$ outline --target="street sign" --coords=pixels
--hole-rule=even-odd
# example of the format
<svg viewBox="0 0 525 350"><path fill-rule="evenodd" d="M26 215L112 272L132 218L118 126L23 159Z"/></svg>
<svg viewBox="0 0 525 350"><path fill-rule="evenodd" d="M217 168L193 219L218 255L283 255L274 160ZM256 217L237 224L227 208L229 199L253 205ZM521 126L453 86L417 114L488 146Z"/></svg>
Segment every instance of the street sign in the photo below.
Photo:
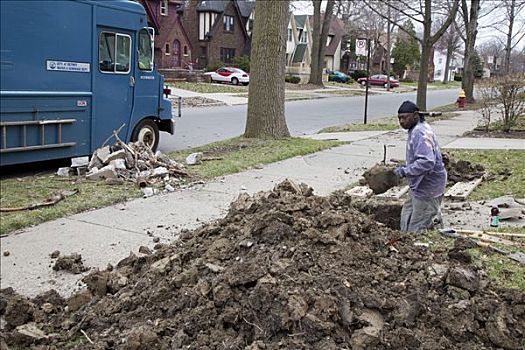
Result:
<svg viewBox="0 0 525 350"><path fill-rule="evenodd" d="M356 55L366 56L367 54L367 39L356 39Z"/></svg>

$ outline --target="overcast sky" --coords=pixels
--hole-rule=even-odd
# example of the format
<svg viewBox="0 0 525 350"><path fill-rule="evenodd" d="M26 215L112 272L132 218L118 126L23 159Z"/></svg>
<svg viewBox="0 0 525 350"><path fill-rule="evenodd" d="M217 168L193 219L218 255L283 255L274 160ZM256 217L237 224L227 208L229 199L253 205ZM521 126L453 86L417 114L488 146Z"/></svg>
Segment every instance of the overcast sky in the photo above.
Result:
<svg viewBox="0 0 525 350"><path fill-rule="evenodd" d="M480 19L479 24L480 26L476 42L477 45L481 44L484 42L490 41L497 37L506 42L506 39L503 34L491 28L487 28L488 25L495 22L495 18L503 16L503 10L499 10L493 13L489 16L484 17ZM293 12L296 14L313 14L312 0L292 0ZM525 22L525 11L522 11L516 19L516 22ZM517 46L516 50L523 50L525 47L525 38L523 38ZM326 1L322 1L322 8L326 7ZM415 23L416 28L418 28L418 23ZM514 31L518 30L515 25Z"/></svg>

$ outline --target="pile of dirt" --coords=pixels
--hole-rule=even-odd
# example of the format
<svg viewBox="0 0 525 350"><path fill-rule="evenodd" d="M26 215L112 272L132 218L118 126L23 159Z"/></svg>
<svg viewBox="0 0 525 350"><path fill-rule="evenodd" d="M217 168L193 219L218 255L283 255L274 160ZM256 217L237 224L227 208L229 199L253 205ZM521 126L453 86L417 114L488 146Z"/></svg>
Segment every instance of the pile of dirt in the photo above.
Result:
<svg viewBox="0 0 525 350"><path fill-rule="evenodd" d="M2 333L7 344L19 347L45 345L45 349L321 349L521 349L520 341L525 335L525 295L518 291L495 289L487 283L484 273L468 263L459 246L450 257L446 252L435 253L413 244L413 237L389 229L353 208L349 197L339 194L329 197L316 197L308 186L284 181L272 191L251 195L243 194L233 203L224 218L194 231L182 233L179 241L172 245L159 245L154 253L132 254L110 270L93 272L84 279L89 289L64 301L52 293L29 300L4 289L0 294L0 313L4 317L6 326Z"/></svg>
<svg viewBox="0 0 525 350"><path fill-rule="evenodd" d="M70 255L61 256L63 255L55 255L55 253L52 253L51 256L55 256L57 260L55 262L53 266L53 270L57 271L61 271L61 270L73 273L74 274L79 274L89 270L89 268L83 265L82 256L77 253L73 253Z"/></svg>
<svg viewBox="0 0 525 350"><path fill-rule="evenodd" d="M447 153L443 153L443 160L448 176L448 180L449 184L454 184L458 182L472 181L473 180L481 177L486 174L485 168L480 164L473 164L469 161L461 160L456 161Z"/></svg>

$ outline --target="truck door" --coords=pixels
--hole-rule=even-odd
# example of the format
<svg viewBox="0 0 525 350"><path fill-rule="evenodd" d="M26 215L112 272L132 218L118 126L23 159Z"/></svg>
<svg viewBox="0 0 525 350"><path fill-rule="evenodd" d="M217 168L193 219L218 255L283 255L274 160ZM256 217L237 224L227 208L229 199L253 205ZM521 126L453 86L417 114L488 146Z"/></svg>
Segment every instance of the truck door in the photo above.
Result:
<svg viewBox="0 0 525 350"><path fill-rule="evenodd" d="M125 140L128 133L129 123L134 102L134 89L135 85L134 68L132 61L133 33L122 30L99 27L97 32L98 36L98 47L96 72L94 68L93 97L92 146L93 150L100 147L105 140L112 135L113 130L117 130L125 123L118 136Z"/></svg>
<svg viewBox="0 0 525 350"><path fill-rule="evenodd" d="M128 137L131 137L135 125L145 118L157 117L159 113L159 94L161 90L158 72L154 70L153 61L153 45L152 34L148 28L144 28L138 31L137 42L137 59L135 63L135 78L136 84L134 92L134 107L132 119L130 123L130 128L128 131Z"/></svg>

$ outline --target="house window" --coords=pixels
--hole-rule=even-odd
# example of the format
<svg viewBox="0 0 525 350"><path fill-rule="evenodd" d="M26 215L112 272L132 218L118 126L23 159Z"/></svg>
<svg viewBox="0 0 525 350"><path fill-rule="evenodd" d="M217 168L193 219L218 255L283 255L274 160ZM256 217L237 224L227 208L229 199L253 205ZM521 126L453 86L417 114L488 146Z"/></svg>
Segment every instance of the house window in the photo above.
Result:
<svg viewBox="0 0 525 350"><path fill-rule="evenodd" d="M224 31L227 32L233 32L234 28L234 20L233 16L229 16L225 15L223 18L223 23Z"/></svg>
<svg viewBox="0 0 525 350"><path fill-rule="evenodd" d="M161 0L160 7L160 14L163 16L167 16L168 14L168 0Z"/></svg>
<svg viewBox="0 0 525 350"><path fill-rule="evenodd" d="M292 42L293 40L293 33L292 29L288 28L287 35L287 40L288 42Z"/></svg>
<svg viewBox="0 0 525 350"><path fill-rule="evenodd" d="M183 54L186 55L188 55L188 50L187 46L184 46L183 50Z"/></svg>
<svg viewBox="0 0 525 350"><path fill-rule="evenodd" d="M221 48L220 51L220 58L221 62L225 63L230 64L233 62L233 58L235 57L235 49L231 48Z"/></svg>
<svg viewBox="0 0 525 350"><path fill-rule="evenodd" d="M300 40L301 43L307 43L307 32L303 30L301 33Z"/></svg>
<svg viewBox="0 0 525 350"><path fill-rule="evenodd" d="M207 54L207 48L204 46L202 46L201 49L201 56L206 56Z"/></svg>
<svg viewBox="0 0 525 350"><path fill-rule="evenodd" d="M334 35L328 35L327 37L327 41L326 45L329 46L334 38Z"/></svg>
<svg viewBox="0 0 525 350"><path fill-rule="evenodd" d="M109 32L101 32L99 39L99 68L101 72L118 73L125 74L130 72L131 56L131 37L127 35Z"/></svg>
<svg viewBox="0 0 525 350"><path fill-rule="evenodd" d="M438 64L442 64L442 58L439 58L438 60Z"/></svg>
<svg viewBox="0 0 525 350"><path fill-rule="evenodd" d="M167 43L165 45L165 55L170 55L170 45L171 44Z"/></svg>

